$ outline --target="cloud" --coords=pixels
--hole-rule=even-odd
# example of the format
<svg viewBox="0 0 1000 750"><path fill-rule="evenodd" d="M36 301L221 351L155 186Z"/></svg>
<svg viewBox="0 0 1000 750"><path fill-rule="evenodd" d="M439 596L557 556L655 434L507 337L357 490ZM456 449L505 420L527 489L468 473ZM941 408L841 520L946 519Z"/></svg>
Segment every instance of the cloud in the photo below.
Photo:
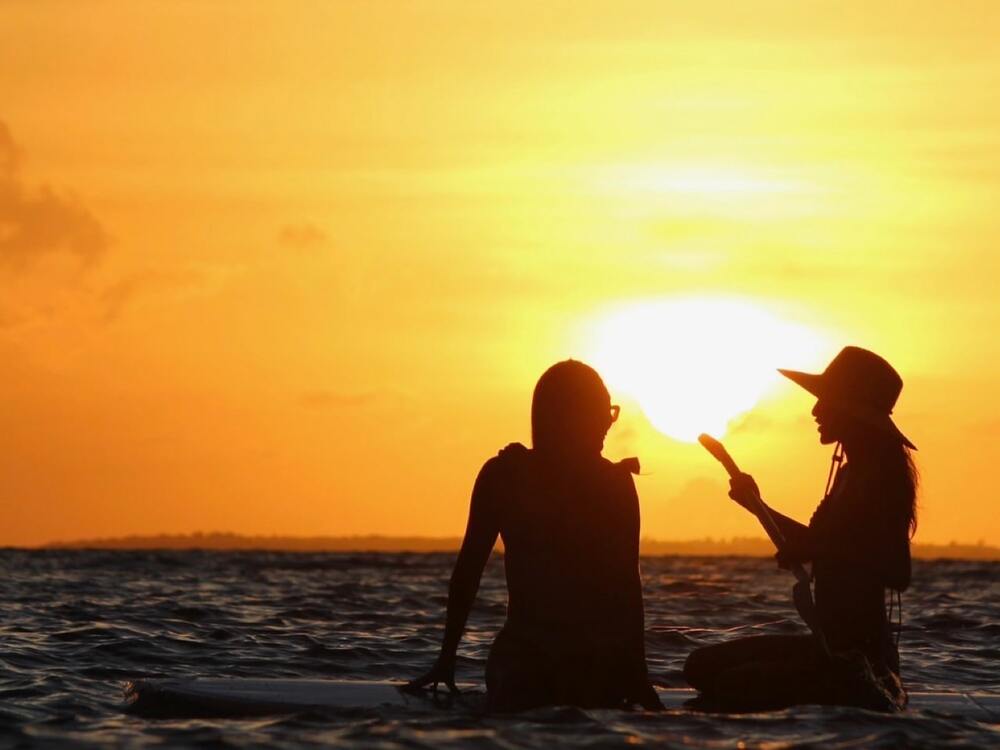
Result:
<svg viewBox="0 0 1000 750"><path fill-rule="evenodd" d="M100 296L100 302L104 308L103 319L105 323L110 323L118 319L126 307L132 303L138 296L198 284L202 279L201 274L191 270L170 271L144 270L124 277L107 287Z"/></svg>
<svg viewBox="0 0 1000 750"><path fill-rule="evenodd" d="M682 504L701 504L713 500L717 497L728 497L728 487L719 481L703 476L696 476L683 484L679 491L671 498L671 502Z"/></svg>
<svg viewBox="0 0 1000 750"><path fill-rule="evenodd" d="M19 165L20 157L20 153L14 142L12 137L6 124L0 121L0 179L7 178L14 175Z"/></svg>
<svg viewBox="0 0 1000 750"><path fill-rule="evenodd" d="M739 418L729 426L727 432L734 434L743 433L757 433L769 431L775 427L775 419L755 411L752 411Z"/></svg>
<svg viewBox="0 0 1000 750"><path fill-rule="evenodd" d="M310 249L327 244L328 238L327 234L315 224L305 222L297 224L289 224L282 227L278 234L278 242L285 246L297 249Z"/></svg>
<svg viewBox="0 0 1000 750"><path fill-rule="evenodd" d="M74 196L59 194L47 186L31 189L24 184L19 171L20 153L5 123L0 122L0 267L16 272L23 272L45 255L64 253L77 257L82 266L87 267L97 262L104 253L109 243L108 233L94 215Z"/></svg>

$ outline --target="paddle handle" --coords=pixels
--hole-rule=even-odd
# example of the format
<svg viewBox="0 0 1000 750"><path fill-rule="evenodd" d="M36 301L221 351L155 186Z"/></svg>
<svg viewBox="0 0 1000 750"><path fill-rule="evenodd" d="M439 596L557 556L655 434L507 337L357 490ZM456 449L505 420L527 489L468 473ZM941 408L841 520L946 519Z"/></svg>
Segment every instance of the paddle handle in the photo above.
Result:
<svg viewBox="0 0 1000 750"><path fill-rule="evenodd" d="M722 464L731 478L735 478L742 473L735 462L721 442L706 433L702 433L698 438L699 443L714 457Z"/></svg>
<svg viewBox="0 0 1000 750"><path fill-rule="evenodd" d="M699 443L714 457L722 464L730 477L734 479L743 474L722 443L708 434L703 433L698 438ZM786 539L759 494L755 492L753 496L753 501L756 507L756 514L769 537L779 550L783 549L786 545ZM809 581L809 576L800 564L792 565L792 572L799 581Z"/></svg>

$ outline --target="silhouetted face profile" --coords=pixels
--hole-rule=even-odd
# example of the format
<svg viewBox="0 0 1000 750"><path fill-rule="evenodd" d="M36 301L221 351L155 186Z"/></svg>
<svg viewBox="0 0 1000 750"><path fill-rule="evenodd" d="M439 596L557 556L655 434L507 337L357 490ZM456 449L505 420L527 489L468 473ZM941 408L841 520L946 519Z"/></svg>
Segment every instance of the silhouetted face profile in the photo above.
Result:
<svg viewBox="0 0 1000 750"><path fill-rule="evenodd" d="M609 393L598 373L592 368L576 360L567 360L551 366L541 377L535 387L532 405L532 439L534 448L547 455L567 457L600 455L606 433L617 417L618 407L612 406Z"/></svg>
<svg viewBox="0 0 1000 750"><path fill-rule="evenodd" d="M842 409L835 404L821 398L815 404L812 413L818 426L819 437L821 444L829 444L851 439L864 429L863 425Z"/></svg>

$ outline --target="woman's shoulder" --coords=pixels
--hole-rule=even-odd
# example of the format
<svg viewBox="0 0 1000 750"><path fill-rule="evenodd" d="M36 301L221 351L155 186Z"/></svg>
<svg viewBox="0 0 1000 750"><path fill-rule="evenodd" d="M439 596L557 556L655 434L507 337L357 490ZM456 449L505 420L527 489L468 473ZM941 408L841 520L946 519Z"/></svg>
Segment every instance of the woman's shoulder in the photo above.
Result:
<svg viewBox="0 0 1000 750"><path fill-rule="evenodd" d="M513 467L523 465L531 461L532 451L520 442L513 442L508 444L503 448L494 456L487 460L486 465L501 467Z"/></svg>
<svg viewBox="0 0 1000 750"><path fill-rule="evenodd" d="M511 471L521 471L531 467L535 462L534 452L519 442L514 442L507 445L484 463L482 471L489 474L498 474ZM640 473L639 458L629 457L614 461L600 455L594 465L599 473L625 480L631 482L632 475Z"/></svg>
<svg viewBox="0 0 1000 750"><path fill-rule="evenodd" d="M481 480L492 481L502 481L523 470L532 463L532 451L520 443L510 443L493 456L487 459L482 466L479 474Z"/></svg>
<svg viewBox="0 0 1000 750"><path fill-rule="evenodd" d="M640 472L640 468L639 459L635 457L629 457L614 461L602 456L598 459L597 468L600 473L620 483L634 484L632 477Z"/></svg>
<svg viewBox="0 0 1000 750"><path fill-rule="evenodd" d="M631 504L637 501L637 492L633 476L639 473L639 463L637 458L627 458L616 461L601 457L596 466L597 471L592 484L593 489L606 496L616 507L621 503Z"/></svg>

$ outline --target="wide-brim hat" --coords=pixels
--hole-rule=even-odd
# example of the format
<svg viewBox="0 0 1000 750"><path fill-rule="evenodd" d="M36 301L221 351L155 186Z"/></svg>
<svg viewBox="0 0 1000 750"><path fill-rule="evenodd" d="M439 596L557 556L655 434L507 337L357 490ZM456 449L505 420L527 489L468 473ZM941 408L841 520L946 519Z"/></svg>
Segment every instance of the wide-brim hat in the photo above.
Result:
<svg viewBox="0 0 1000 750"><path fill-rule="evenodd" d="M908 447L916 451L916 446L901 432L892 419L891 415L902 389L903 382L896 370L883 358L872 352L858 347L847 346L830 363L823 373L815 374L783 369L777 370L817 397L835 404L860 421L896 437Z"/></svg>

